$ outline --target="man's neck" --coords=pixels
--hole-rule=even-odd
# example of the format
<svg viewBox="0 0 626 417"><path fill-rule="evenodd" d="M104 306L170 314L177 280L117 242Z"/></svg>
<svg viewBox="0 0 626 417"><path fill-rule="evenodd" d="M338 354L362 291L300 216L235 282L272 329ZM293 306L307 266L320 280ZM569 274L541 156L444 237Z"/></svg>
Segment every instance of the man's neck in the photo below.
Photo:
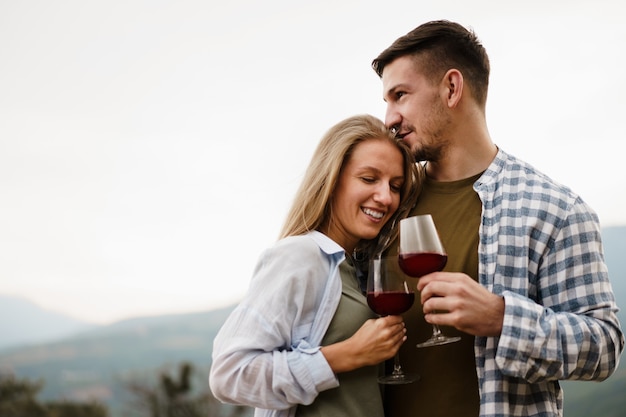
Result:
<svg viewBox="0 0 626 417"><path fill-rule="evenodd" d="M445 155L439 161L429 161L426 165L426 173L429 178L436 181L443 181L447 182L459 180L471 177L485 171L494 159L498 151L497 146L490 141L483 142L482 146L459 147L448 149Z"/></svg>

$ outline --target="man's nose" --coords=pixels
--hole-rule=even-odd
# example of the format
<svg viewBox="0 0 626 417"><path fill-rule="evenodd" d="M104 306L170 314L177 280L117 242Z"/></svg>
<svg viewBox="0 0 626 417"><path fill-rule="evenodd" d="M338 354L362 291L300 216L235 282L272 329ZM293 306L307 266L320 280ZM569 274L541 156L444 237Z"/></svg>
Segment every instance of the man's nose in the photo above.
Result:
<svg viewBox="0 0 626 417"><path fill-rule="evenodd" d="M388 105L387 108L385 118L385 125L389 128L396 134L400 132L401 124L401 118L398 112L394 110L392 106Z"/></svg>

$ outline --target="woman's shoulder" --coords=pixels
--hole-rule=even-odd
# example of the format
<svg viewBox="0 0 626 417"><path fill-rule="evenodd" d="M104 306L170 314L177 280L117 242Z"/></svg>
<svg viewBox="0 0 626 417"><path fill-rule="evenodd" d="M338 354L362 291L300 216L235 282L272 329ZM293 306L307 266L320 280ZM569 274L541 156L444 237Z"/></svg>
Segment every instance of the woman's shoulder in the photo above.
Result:
<svg viewBox="0 0 626 417"><path fill-rule="evenodd" d="M310 286L316 286L325 281L317 279L321 276L326 276L333 265L339 264L345 256L343 250L328 250L340 248L338 245L319 232L310 232L303 235L293 236L280 239L271 247L265 250L261 256L254 271L255 282L263 281L265 285L287 285L311 290Z"/></svg>
<svg viewBox="0 0 626 417"><path fill-rule="evenodd" d="M312 231L302 235L292 236L283 238L277 242L273 247L274 250L291 252L292 251L302 254L315 254L319 253L321 255L325 254L329 256L336 254L343 254L344 250L338 244L322 233L316 231Z"/></svg>

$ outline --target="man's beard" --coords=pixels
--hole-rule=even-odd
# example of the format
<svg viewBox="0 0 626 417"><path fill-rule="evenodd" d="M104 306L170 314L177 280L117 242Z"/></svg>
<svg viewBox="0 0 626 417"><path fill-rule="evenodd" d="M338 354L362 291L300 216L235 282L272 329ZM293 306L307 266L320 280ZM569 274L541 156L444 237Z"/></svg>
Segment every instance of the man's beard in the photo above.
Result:
<svg viewBox="0 0 626 417"><path fill-rule="evenodd" d="M415 129L416 126L411 126L411 130L420 138L412 149L413 156L416 162L437 162L441 160L448 143L447 137L447 133L452 122L443 109L438 101L433 100L433 106L431 114L425 120L420 130Z"/></svg>
<svg viewBox="0 0 626 417"><path fill-rule="evenodd" d="M442 146L420 146L418 147L414 147L413 151L413 155L416 162L423 162L427 161L434 162L438 161L441 157L442 153Z"/></svg>

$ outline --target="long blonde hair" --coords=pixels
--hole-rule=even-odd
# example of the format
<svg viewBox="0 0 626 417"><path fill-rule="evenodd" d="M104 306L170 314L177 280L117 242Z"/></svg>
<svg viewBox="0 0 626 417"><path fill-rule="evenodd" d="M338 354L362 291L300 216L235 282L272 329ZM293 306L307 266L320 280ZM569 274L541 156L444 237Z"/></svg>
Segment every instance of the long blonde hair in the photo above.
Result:
<svg viewBox="0 0 626 417"><path fill-rule="evenodd" d="M331 127L322 138L315 151L291 206L279 238L304 234L312 230L318 230L320 226L326 223L331 215L330 208L330 201L342 169L357 145L365 140L385 140L397 146L403 157L403 169L405 180L400 193L401 197L399 208L381 230L378 238L361 241L356 250L371 255L384 249L395 237L397 219L405 217L414 204L420 189L422 176L421 172L417 170L413 157L408 148L402 141L398 141L382 121L372 115L357 115L346 119Z"/></svg>

